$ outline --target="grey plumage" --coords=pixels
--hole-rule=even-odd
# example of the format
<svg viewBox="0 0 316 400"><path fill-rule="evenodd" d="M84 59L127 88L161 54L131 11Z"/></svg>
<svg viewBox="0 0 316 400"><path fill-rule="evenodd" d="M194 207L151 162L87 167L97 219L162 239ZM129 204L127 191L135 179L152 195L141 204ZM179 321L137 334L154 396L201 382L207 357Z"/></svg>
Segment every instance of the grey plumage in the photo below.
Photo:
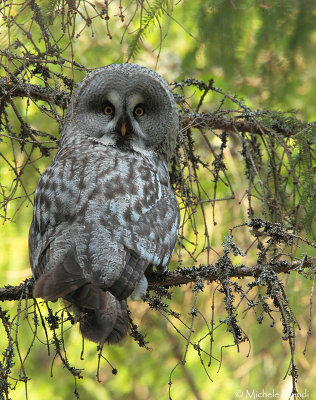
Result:
<svg viewBox="0 0 316 400"><path fill-rule="evenodd" d="M169 184L168 166L175 143L178 130L178 114L175 102L166 82L156 73L146 68L133 64L116 64L93 71L78 86L68 108L59 149L51 165L43 174L36 189L33 219L29 235L30 262L35 280L34 295L52 301L62 298L72 303L79 320L82 334L92 341L116 343L126 335L128 328L126 301L127 297L138 298L146 292L147 282L144 274L149 265L155 264L160 272L165 269L173 252L177 238L179 222L179 206Z"/></svg>

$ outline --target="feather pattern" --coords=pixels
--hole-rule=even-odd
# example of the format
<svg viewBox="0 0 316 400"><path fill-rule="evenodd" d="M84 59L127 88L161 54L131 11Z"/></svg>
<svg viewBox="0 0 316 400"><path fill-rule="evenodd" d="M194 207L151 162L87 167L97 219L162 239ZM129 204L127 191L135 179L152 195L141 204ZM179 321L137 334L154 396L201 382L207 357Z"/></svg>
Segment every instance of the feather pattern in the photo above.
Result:
<svg viewBox="0 0 316 400"><path fill-rule="evenodd" d="M126 335L128 327L126 299L130 296L139 297L146 290L147 282L144 274L149 265L155 264L162 271L166 268L176 244L179 222L179 206L169 184L168 171L168 161L178 127L178 117L174 115L175 104L163 79L153 72L142 67L124 64L120 67L107 67L88 76L78 88L69 107L60 147L51 165L43 174L36 189L33 218L29 235L29 252L33 275L35 279L34 296L50 301L62 298L72 303L80 324L81 333L89 339L98 342L116 343ZM162 98L162 114L167 113L162 124L163 131L159 132L157 125L152 128L152 119L138 121L128 110L128 103L132 109L136 100L144 98L147 114L151 114L150 103L152 97L155 108L152 112L159 113L156 103ZM107 120L98 102L102 101L105 91L120 115ZM121 78L136 87L137 94L128 92L127 83L113 95L113 81L118 86ZM123 140L115 124L128 118L129 130ZM147 92L137 80L141 77L152 84L151 91ZM98 90L104 90L98 97ZM83 113L87 118L80 119Z"/></svg>

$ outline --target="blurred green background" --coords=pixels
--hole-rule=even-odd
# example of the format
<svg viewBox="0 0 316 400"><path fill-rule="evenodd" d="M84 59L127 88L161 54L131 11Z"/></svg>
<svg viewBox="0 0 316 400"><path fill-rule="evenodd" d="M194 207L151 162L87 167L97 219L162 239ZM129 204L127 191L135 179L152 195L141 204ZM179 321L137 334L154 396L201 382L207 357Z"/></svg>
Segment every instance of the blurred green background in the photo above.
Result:
<svg viewBox="0 0 316 400"><path fill-rule="evenodd" d="M297 110L299 119L312 122L316 119L316 1L207 1L199 0L173 2L149 1L147 7L162 6L157 18L148 19L148 26L142 30L142 43L134 46L139 29L138 2L109 1L109 38L106 21L95 18L91 27L86 27L85 18L77 18L76 32L83 32L67 47L67 39L60 39L59 46L65 40L64 58L76 61L89 69L117 62L132 61L154 69L170 82L191 77L207 81L214 77L215 86L244 98L247 105L253 109ZM143 302L132 302L130 306L134 320L148 339L150 350L141 349L129 336L119 347L107 347L102 353L119 373L112 375L112 368L106 360L100 359L100 383L95 382L98 363L96 344L85 342L84 360L80 359L82 340L76 325L65 333L67 354L72 365L83 369L83 379L77 379L76 384L81 399L167 399L170 391L172 399L225 399L246 398L247 394L277 393L279 399L287 399L292 391L290 378L283 379L290 361L288 343L282 340L282 326L278 321L274 329L266 318L260 326L253 315L239 313L241 324L252 342L242 344L238 352L229 333L223 325L216 330L213 354L216 358L207 366L209 360L203 355L204 368L197 353L189 347L185 366L179 364L186 350L186 342L163 316ZM33 339L31 317L21 313L17 335L20 350L11 376L19 378L21 363L30 379L25 385L19 381L10 395L12 399L25 399L26 385L28 398L33 400L74 398L75 380L56 357L53 363L54 349L48 356L46 346L36 340L29 354L27 350ZM8 204L7 215L13 222L0 220L0 286L18 284L31 275L28 257L27 237L32 215L32 206L18 199ZM300 324L296 339L297 365L299 372L299 390L306 398L315 399L316 350L314 332L309 338L306 356L303 352L309 327L309 309L312 280L300 278L296 273L284 278L291 304ZM230 227L246 219L246 211L237 202L216 208L216 225L209 224L214 249L221 253L221 244ZM182 318L190 324L190 310L195 301L191 286L173 288L172 309L184 314ZM27 107L28 123L37 129L56 133L58 128L33 105ZM209 320L212 312L213 296L216 287L215 283L206 287L198 297L197 309ZM40 5L51 22L50 29L58 38L62 16L53 12L59 2L41 0ZM5 163L1 162L0 169L1 186L9 187L14 177ZM196 318L193 337L199 338L208 332L203 318ZM0 28L0 47L5 48L9 42L7 25L3 22ZM224 310L221 296L217 293L214 300L217 323ZM25 174L24 182L32 191L36 186L39 174ZM219 106L216 96L209 96L204 106L206 111L212 111ZM244 183L237 167L231 159L231 170L235 171L234 181L236 188ZM12 151L6 142L0 142L0 149L9 161L13 159ZM85 73L65 68L64 72L79 82ZM49 156L40 160L37 166L42 173L49 164L54 152ZM25 155L15 146L15 159L23 163ZM7 302L2 306L14 314L17 304ZM25 9L20 15L21 23L27 24L29 11ZM86 8L92 16L93 12L87 1L80 5L83 16ZM16 15L22 8L12 2L10 14ZM16 105L21 111L26 105L26 99L17 99ZM123 23L119 17L121 3L126 17ZM191 266L193 261L185 257L183 267ZM178 330L183 328L178 320L171 320ZM104 2L92 1L96 7L101 7ZM297 253L302 254L308 249L302 246ZM178 265L176 255L171 266ZM238 243L248 242L241 236ZM202 221L198 221L198 229L202 229ZM138 15L128 23L134 12ZM0 328L0 338L6 334ZM24 46L31 45L25 39Z"/></svg>

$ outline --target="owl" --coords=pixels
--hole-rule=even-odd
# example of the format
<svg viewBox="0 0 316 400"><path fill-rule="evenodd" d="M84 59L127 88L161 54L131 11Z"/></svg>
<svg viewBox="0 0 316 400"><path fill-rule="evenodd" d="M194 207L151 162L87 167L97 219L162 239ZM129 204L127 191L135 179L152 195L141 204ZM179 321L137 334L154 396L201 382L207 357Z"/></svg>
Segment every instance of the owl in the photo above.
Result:
<svg viewBox="0 0 316 400"><path fill-rule="evenodd" d="M51 164L41 176L35 192L33 218L29 233L29 253L33 276L35 280L33 295L48 301L55 301L60 298L72 304L82 335L93 342L115 344L125 337L128 331L127 298L138 299L147 291L146 271L156 266L157 270L163 272L167 266L176 244L179 224L179 207L175 196L170 187L168 168L179 128L179 116L173 96L166 82L154 71L135 64L113 64L93 71L78 85L67 110L59 148Z"/></svg>

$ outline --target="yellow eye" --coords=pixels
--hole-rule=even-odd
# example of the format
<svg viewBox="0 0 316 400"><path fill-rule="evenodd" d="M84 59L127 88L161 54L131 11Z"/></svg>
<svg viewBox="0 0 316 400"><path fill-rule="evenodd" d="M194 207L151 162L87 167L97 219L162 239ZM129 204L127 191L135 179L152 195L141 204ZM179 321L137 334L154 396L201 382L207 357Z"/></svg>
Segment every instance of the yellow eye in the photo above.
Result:
<svg viewBox="0 0 316 400"><path fill-rule="evenodd" d="M138 117L139 117L143 116L144 112L144 109L142 107L138 106L134 109L134 115Z"/></svg>
<svg viewBox="0 0 316 400"><path fill-rule="evenodd" d="M108 105L107 105L104 110L104 114L106 115L110 115L114 114L114 108L112 106Z"/></svg>

